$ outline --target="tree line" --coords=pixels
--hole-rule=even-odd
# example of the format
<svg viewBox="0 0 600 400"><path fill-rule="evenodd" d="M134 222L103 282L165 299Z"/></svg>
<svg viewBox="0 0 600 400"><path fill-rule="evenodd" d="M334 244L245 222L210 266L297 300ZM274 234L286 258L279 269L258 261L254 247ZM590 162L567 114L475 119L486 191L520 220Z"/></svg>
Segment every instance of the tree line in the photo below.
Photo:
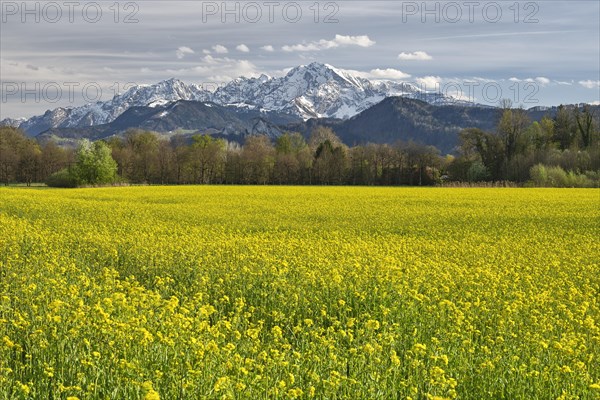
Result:
<svg viewBox="0 0 600 400"><path fill-rule="evenodd" d="M274 140L262 135L248 136L243 145L205 135L184 136L174 135L168 138L150 131L129 130L121 137L112 137L92 144L84 140L76 149L60 147L51 141L41 144L26 136L16 128L0 128L0 179L4 184L46 182L53 186L77 186L126 182L137 184L284 184L311 185L430 185L439 180L443 159L436 148L412 142L404 143L347 147L329 128L317 127L307 141L300 133L286 133ZM94 167L106 171L111 170L114 161L114 174L93 172Z"/></svg>
<svg viewBox="0 0 600 400"><path fill-rule="evenodd" d="M598 186L600 167L600 134L598 116L593 113L590 107L560 106L553 118L545 116L539 121L530 121L525 110L511 108L509 102L502 110L495 132L486 132L475 128L465 129L459 134L460 142L457 156L449 166L448 173L455 181L494 181L503 180L515 182L528 182L537 186ZM540 179L539 171L551 172L549 179Z"/></svg>
<svg viewBox="0 0 600 400"><path fill-rule="evenodd" d="M512 108L508 105L501 112L495 132L487 132L474 128L466 129L459 133L460 142L455 155L443 155L434 147L412 142L398 142L394 144L367 144L350 147L344 144L330 128L316 127L307 139L297 132L286 133L274 140L260 135L246 137L244 145L200 134L189 137L177 134L169 137L148 131L131 129L123 134L92 143L82 141L77 148L62 147L50 140L40 143L17 129L8 127L0 128L0 180L3 184L45 182L53 186L77 186L126 182L148 184L286 184L309 185L435 185L446 181L475 182L509 181L544 186L598 186L600 166L600 135L597 118L588 107L560 107L554 118L545 117L540 121L531 122L524 110Z"/></svg>

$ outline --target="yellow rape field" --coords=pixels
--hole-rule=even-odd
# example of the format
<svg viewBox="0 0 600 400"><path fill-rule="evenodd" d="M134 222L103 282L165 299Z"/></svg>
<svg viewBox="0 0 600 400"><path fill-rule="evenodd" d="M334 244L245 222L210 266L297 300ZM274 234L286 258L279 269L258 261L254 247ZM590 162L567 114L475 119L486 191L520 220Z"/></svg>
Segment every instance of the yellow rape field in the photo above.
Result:
<svg viewBox="0 0 600 400"><path fill-rule="evenodd" d="M211 187L136 187L67 190L0 188L0 399L389 399L600 399L600 194L599 190L286 187Z"/></svg>

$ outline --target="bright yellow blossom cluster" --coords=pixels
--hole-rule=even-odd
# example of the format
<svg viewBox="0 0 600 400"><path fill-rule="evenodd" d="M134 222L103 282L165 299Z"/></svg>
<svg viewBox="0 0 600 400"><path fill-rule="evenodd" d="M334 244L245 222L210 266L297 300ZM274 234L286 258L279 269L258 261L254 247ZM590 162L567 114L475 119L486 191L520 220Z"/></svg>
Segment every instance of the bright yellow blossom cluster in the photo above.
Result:
<svg viewBox="0 0 600 400"><path fill-rule="evenodd" d="M464 189L244 187L134 187L68 190L0 188L0 399L257 399L456 399L600 399L600 192L595 189Z"/></svg>

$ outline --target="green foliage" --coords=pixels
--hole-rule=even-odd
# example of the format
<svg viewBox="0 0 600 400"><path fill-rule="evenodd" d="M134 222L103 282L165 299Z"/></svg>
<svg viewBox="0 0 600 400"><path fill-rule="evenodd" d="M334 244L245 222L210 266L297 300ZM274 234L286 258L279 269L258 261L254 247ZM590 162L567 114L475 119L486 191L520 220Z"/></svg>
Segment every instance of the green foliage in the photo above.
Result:
<svg viewBox="0 0 600 400"><path fill-rule="evenodd" d="M599 174L594 172L590 172L582 174L571 171L565 171L559 166L555 166L547 167L541 164L538 164L530 169L530 177L534 185L540 187L560 187L564 188L568 187L575 188L581 188L598 186L599 180Z"/></svg>
<svg viewBox="0 0 600 400"><path fill-rule="evenodd" d="M471 180L478 167L475 163L482 163L489 173L486 180L493 181L509 180L515 182L525 182L531 177L531 183L537 186L568 187L586 187L595 185L594 180L589 178L589 171L600 172L600 149L596 144L600 135L598 119L590 107L560 106L553 119L547 116L529 125L526 113L519 109L504 108L495 133L485 132L479 129L469 128L460 132L460 156L453 160L447 169L452 180ZM469 170L473 165L474 171Z"/></svg>
<svg viewBox="0 0 600 400"><path fill-rule="evenodd" d="M489 172L483 163L477 161L472 163L467 172L467 180L473 182L478 182L487 181L489 178Z"/></svg>
<svg viewBox="0 0 600 400"><path fill-rule="evenodd" d="M62 148L50 142L40 143L14 128L0 128L0 182L5 184L43 182L52 174L69 166L67 184L74 180L80 185L101 185L118 182L117 174L128 182L148 184L261 184L410 185L433 185L446 181L473 182L510 182L521 184L529 181L531 169L538 164L549 167L561 167L552 174L553 179L536 176L531 183L541 186L583 186L594 185L595 180L589 176L600 172L600 125L596 109L588 107L563 106L553 115L548 115L529 124L527 112L510 108L510 103L503 103L504 109L498 111L498 125L492 132L470 127L459 133L460 144L451 158L441 156L436 148L419 142L365 143L347 147L330 127L315 126L308 140L300 133L288 132L274 140L267 136L247 136L244 145L213 137L207 133L185 136L180 134L167 138L151 131L131 129L122 136L114 136L105 144L84 142L76 152ZM57 181L64 185L65 172L48 180L53 184Z"/></svg>
<svg viewBox="0 0 600 400"><path fill-rule="evenodd" d="M78 182L72 173L67 169L63 169L51 175L47 178L45 183L50 187L65 188L74 188L78 186Z"/></svg>
<svg viewBox="0 0 600 400"><path fill-rule="evenodd" d="M530 169L530 177L534 185L539 187L543 187L547 184L548 180L548 175L546 167L542 164L537 164Z"/></svg>
<svg viewBox="0 0 600 400"><path fill-rule="evenodd" d="M276 140L275 147L278 154L297 154L307 147L307 143L300 133L292 133L286 132Z"/></svg>
<svg viewBox="0 0 600 400"><path fill-rule="evenodd" d="M498 180L502 178L502 164L503 164L505 148L501 138L497 135L485 132L476 128L464 129L460 134L461 146L466 157L479 161L484 165L489 174L488 178L494 180Z"/></svg>
<svg viewBox="0 0 600 400"><path fill-rule="evenodd" d="M101 185L115 183L117 180L117 163L112 157L111 150L106 143L99 141L92 143L88 141L82 141L76 153L76 165L68 171L79 185Z"/></svg>
<svg viewBox="0 0 600 400"><path fill-rule="evenodd" d="M558 144L561 149L568 149L573 143L576 137L576 127L574 123L574 118L571 112L564 106L560 106L554 119L554 141Z"/></svg>

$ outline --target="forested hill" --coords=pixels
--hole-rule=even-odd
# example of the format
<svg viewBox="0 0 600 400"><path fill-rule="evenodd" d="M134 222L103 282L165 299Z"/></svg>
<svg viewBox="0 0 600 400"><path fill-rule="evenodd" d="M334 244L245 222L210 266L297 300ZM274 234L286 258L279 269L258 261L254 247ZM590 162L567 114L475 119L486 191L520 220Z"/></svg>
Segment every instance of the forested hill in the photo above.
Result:
<svg viewBox="0 0 600 400"><path fill-rule="evenodd" d="M348 120L326 119L312 119L305 122L290 125L288 129L292 131L299 131L308 136L316 126L328 126L349 146L369 143L392 144L398 141L412 141L437 147L442 153L454 153L459 142L458 132L467 128L476 128L486 131L494 131L503 112L501 108L482 106L478 107L459 105L432 105L422 101L401 97L390 97ZM556 116L559 107L535 107L524 111L530 121L539 121L545 117L552 118ZM594 116L600 116L600 106L588 106ZM577 106L569 105L566 109L572 109Z"/></svg>
<svg viewBox="0 0 600 400"><path fill-rule="evenodd" d="M166 135L148 130L133 129L92 143L79 143L78 149L58 147L53 140L39 141L25 136L24 132L12 127L0 128L0 180L5 183L42 181L65 186L118 182L144 183L319 184L418 185L442 183L450 180L462 182L507 181L556 186L597 186L600 181L600 126L597 107L560 107L556 110L488 109L461 109L457 106L431 107L421 102L395 98L388 100L348 121L311 120L299 127L306 131L271 136L253 134L235 137L244 142L229 141L212 135L196 133ZM413 137L425 138L449 149L452 144L447 138L455 140L454 155L442 153L436 147L417 142ZM379 141L362 133L370 128L374 132L389 132ZM446 130L427 136L435 124L442 124ZM195 109L199 103L189 102L184 109ZM103 173L89 169L107 165ZM102 183L89 177L108 176ZM421 136L404 135L405 132L419 132ZM545 114L539 121L534 120L536 113ZM207 115L211 115L213 107L205 106ZM320 124L333 126L340 133L339 137L331 128ZM461 126L466 120L471 126ZM356 130L344 131L349 126Z"/></svg>

